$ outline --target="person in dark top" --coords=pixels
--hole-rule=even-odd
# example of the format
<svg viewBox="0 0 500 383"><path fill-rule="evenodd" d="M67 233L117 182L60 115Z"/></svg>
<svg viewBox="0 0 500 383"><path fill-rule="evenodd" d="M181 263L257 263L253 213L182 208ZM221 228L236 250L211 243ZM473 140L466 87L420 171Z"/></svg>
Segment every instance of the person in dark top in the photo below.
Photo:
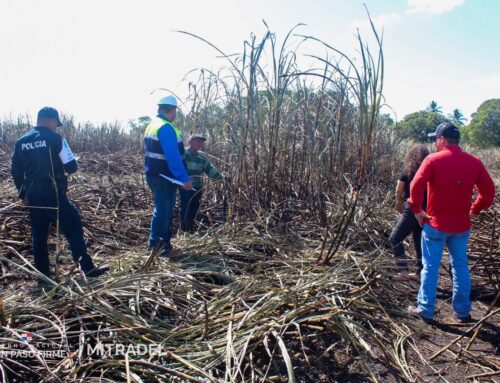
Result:
<svg viewBox="0 0 500 383"><path fill-rule="evenodd" d="M109 270L109 266L95 267L87 251L83 236L83 230L79 214L67 198L67 178L65 173L71 174L77 171L77 162L66 140L56 133L57 128L62 126L56 109L49 107L44 107L38 112L37 121L37 126L23 136L16 142L12 158L11 173L19 196L29 208L32 233L32 239L35 267L49 278L51 275L48 248L47 243L50 223L55 224L59 221L59 226L69 243L74 261L79 263L84 273L89 277L95 277L103 274Z"/></svg>
<svg viewBox="0 0 500 383"><path fill-rule="evenodd" d="M421 163L429 153L428 148L422 144L418 144L413 146L407 154L404 160L403 171L397 183L396 192L396 210L401 214L391 234L389 239L395 258L396 264L400 270L393 278L396 280L406 280L411 279L418 280L422 265L421 233L422 229L408 205L406 201L410 196L410 184ZM417 258L417 265L418 273L409 273L407 260L403 242L409 234L413 234L413 240ZM424 202L424 210L425 208L425 200Z"/></svg>

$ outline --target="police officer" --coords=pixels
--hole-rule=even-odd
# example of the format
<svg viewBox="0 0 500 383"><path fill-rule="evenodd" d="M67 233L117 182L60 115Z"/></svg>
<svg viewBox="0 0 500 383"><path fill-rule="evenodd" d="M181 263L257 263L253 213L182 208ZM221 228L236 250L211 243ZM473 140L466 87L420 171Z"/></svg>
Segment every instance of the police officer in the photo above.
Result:
<svg viewBox="0 0 500 383"><path fill-rule="evenodd" d="M192 190L192 182L189 177L183 162L184 145L181 132L172 124L176 117L177 99L170 95L158 100L158 114L147 126L144 137L145 151L145 162L144 166L147 182L153 192L154 204L149 241L149 248L163 248L161 255L173 255L171 243L171 226L176 198L177 185L163 177L168 177L178 182L186 190Z"/></svg>
<svg viewBox="0 0 500 383"><path fill-rule="evenodd" d="M77 162L66 140L56 133L56 129L62 125L57 110L50 107L44 107L38 113L36 127L22 137L16 142L12 160L12 167L11 171L19 196L29 207L32 232L32 239L35 267L42 273L50 277L51 275L47 243L50 223L55 224L59 219L59 226L69 243L74 261L79 262L82 269L88 277L96 277L103 274L109 270L109 266L95 267L87 251L83 236L82 224L78 213L67 197L67 178L65 173L71 174L77 171Z"/></svg>

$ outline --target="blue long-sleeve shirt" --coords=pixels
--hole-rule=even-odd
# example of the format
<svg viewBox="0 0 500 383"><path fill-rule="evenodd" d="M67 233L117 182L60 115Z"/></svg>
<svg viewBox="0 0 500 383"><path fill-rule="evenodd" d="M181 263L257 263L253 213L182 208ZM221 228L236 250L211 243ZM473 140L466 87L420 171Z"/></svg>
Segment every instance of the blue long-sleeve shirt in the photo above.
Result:
<svg viewBox="0 0 500 383"><path fill-rule="evenodd" d="M172 127L168 125L164 125L163 127L159 129L158 134L159 141L165 155L167 165L172 174L173 174L174 178L184 183L190 180L189 176L184 166L181 154L179 153L177 137ZM160 115L160 117L165 118L165 117Z"/></svg>

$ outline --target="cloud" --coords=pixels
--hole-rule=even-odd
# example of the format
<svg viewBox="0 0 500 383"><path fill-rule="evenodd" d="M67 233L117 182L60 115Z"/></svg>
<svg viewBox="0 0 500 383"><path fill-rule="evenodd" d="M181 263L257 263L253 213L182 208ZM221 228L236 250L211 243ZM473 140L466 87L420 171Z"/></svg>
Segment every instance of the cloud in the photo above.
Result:
<svg viewBox="0 0 500 383"><path fill-rule="evenodd" d="M380 31L381 29L397 23L401 20L401 14L394 12L392 13L382 14L374 17L372 20L377 30ZM358 29L361 31L367 31L371 30L371 26L369 20L363 19L365 20L356 20L350 23L350 27L355 30Z"/></svg>
<svg viewBox="0 0 500 383"><path fill-rule="evenodd" d="M465 0L408 0L408 8L407 13L411 14L418 13L437 15L438 14L443 14L451 11L455 8L462 5Z"/></svg>

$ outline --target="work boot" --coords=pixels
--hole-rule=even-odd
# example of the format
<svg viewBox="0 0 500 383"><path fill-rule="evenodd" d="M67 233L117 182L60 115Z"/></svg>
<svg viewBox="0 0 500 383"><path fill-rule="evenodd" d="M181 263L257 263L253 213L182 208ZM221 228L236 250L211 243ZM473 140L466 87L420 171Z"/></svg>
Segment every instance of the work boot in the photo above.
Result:
<svg viewBox="0 0 500 383"><path fill-rule="evenodd" d="M150 248L154 253L158 254L159 257L170 257L172 252L175 252L171 244L163 240L159 240L154 247Z"/></svg>
<svg viewBox="0 0 500 383"><path fill-rule="evenodd" d="M172 249L170 242L167 242L162 239L159 239L156 243L155 245L148 245L148 249L151 251L153 251L157 252L163 249Z"/></svg>
<svg viewBox="0 0 500 383"><path fill-rule="evenodd" d="M433 318L428 318L423 316L420 311L416 306L410 305L407 310L408 314L409 314L414 317L420 319L426 323L427 324L433 324L434 322Z"/></svg>
<svg viewBox="0 0 500 383"><path fill-rule="evenodd" d="M158 255L159 257L164 258L172 258L177 256L181 254L181 251L178 249L168 248L170 249L163 249Z"/></svg>
<svg viewBox="0 0 500 383"><path fill-rule="evenodd" d="M108 264L103 264L103 265L95 267L87 271L84 271L85 275L90 278L95 278L103 275L109 272L110 268Z"/></svg>

